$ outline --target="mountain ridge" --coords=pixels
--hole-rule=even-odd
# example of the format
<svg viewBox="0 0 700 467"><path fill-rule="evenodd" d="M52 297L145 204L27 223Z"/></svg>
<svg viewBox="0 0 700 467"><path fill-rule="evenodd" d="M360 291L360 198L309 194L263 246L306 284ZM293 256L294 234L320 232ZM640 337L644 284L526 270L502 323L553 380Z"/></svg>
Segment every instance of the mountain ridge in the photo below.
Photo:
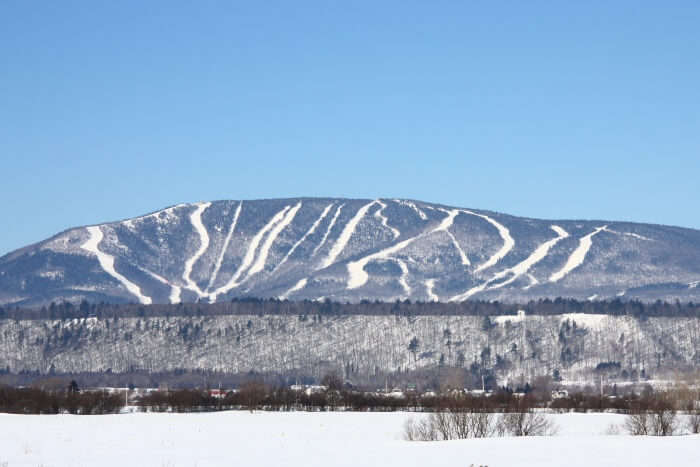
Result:
<svg viewBox="0 0 700 467"><path fill-rule="evenodd" d="M136 217L72 228L0 257L0 304L31 306L59 300L158 303L204 300L212 301L246 295L299 299L331 299L342 301L411 299L457 301L471 298L509 300L563 297L599 299L625 296L646 300L665 299L698 300L700 291L694 283L700 279L700 231L684 227L597 220L543 220L489 211L397 198L360 199L303 197L278 199L202 201L171 206Z"/></svg>

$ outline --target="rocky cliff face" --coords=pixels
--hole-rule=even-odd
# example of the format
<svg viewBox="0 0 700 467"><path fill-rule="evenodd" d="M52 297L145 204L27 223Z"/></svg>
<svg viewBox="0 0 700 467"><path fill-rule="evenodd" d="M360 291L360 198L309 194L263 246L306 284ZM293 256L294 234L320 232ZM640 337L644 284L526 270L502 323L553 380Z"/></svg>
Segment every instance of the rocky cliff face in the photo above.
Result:
<svg viewBox="0 0 700 467"><path fill-rule="evenodd" d="M180 205L128 220L71 229L52 238L0 257L0 304L39 305L59 300L158 303L202 300L211 302L244 296L314 299L327 298L339 301L384 300L460 301L472 298L510 300L560 296L587 299L626 297L648 300L700 300L700 231L674 227L606 221L546 221L414 201L387 199L367 200L299 198L251 201L220 201Z"/></svg>

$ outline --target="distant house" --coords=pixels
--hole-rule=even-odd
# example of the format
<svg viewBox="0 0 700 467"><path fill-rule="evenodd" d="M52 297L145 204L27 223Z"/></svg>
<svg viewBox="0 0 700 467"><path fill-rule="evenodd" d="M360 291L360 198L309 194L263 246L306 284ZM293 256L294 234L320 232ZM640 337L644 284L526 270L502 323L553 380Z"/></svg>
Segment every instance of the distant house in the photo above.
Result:
<svg viewBox="0 0 700 467"><path fill-rule="evenodd" d="M226 390L220 389L210 389L208 393L210 397L216 398L218 399L222 399L226 397Z"/></svg>
<svg viewBox="0 0 700 467"><path fill-rule="evenodd" d="M307 385L295 384L290 386L290 390L297 392L304 392L308 396L315 394L326 392L328 389L328 387L323 385Z"/></svg>

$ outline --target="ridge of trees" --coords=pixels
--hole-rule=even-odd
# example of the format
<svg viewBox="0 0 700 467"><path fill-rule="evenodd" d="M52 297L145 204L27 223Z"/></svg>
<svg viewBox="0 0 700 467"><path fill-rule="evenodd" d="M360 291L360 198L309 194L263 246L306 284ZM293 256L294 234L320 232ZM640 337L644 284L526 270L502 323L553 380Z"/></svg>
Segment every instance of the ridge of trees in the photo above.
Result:
<svg viewBox="0 0 700 467"><path fill-rule="evenodd" d="M0 319L27 320L39 320L97 318L162 317L178 316L199 317L229 315L297 315L303 317L311 315L328 316L358 315L445 316L477 316L516 315L520 309L529 315L553 315L571 313L601 314L615 316L630 316L642 319L652 317L679 317L700 318L700 304L675 302L671 303L659 300L649 303L634 300L584 301L566 298L532 300L526 303L513 303L494 301L467 301L456 303L409 301L411 300L388 302L364 300L358 303L342 303L329 300L321 301L295 301L253 298L236 298L228 302L204 303L155 304L151 305L95 303L84 301L77 305L70 302L54 303L38 308L0 307Z"/></svg>

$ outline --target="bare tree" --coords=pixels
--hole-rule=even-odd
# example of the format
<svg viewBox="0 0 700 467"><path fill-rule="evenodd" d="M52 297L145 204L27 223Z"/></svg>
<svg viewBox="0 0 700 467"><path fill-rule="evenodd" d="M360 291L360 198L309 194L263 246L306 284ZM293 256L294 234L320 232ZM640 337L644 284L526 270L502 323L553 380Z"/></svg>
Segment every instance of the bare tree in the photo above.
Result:
<svg viewBox="0 0 700 467"><path fill-rule="evenodd" d="M691 412L688 417L686 424L688 429L691 433L696 434L700 433L700 411L696 410Z"/></svg>

